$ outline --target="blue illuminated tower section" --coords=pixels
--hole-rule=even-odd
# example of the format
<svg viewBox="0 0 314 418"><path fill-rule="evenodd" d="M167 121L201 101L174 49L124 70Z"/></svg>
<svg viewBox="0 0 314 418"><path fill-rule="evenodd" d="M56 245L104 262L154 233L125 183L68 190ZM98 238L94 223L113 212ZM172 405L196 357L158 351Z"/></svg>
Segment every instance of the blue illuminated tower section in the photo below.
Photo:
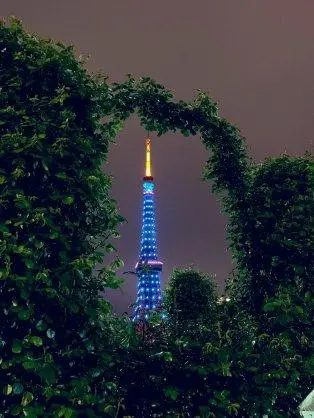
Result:
<svg viewBox="0 0 314 418"><path fill-rule="evenodd" d="M143 179L143 206L142 219L141 242L139 260L135 267L138 279L137 296L135 306L134 321L143 320L148 319L148 313L161 307L162 298L160 286L160 276L162 269L162 262L158 260L157 249L156 224L155 205L155 186L151 171L151 140L147 138L145 142L146 152L146 164L145 175Z"/></svg>

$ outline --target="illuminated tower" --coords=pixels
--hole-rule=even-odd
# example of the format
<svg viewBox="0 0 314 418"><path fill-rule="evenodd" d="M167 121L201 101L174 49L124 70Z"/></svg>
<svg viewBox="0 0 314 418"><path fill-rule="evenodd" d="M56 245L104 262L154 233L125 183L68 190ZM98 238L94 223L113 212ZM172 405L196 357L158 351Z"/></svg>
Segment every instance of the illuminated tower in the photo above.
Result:
<svg viewBox="0 0 314 418"><path fill-rule="evenodd" d="M135 305L134 321L143 320L148 319L148 312L160 308L162 299L160 285L160 275L162 268L162 262L158 260L156 236L156 219L155 212L154 191L155 187L151 169L151 140L147 138L145 142L146 150L146 166L145 175L143 179L143 208L142 219L141 242L139 260L135 267L138 279L137 297Z"/></svg>

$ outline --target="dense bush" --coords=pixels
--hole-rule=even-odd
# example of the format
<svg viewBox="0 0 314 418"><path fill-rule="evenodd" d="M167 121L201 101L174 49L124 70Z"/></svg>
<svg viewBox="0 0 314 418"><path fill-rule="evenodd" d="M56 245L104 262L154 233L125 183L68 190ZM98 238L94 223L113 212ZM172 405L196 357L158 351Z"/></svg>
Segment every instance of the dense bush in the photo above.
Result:
<svg viewBox="0 0 314 418"><path fill-rule="evenodd" d="M279 290L275 296L268 299L258 317L254 316L233 301L216 299L216 308L204 325L198 314L197 305L191 302L191 312L188 319L182 313L182 309L175 310L172 305L171 322L164 324L154 319L150 325L150 339L145 345L145 341L129 352L129 359L119 382L123 388L123 414L142 417L153 416L228 417L236 416L250 418L266 415L273 418L298 417L297 407L313 386L313 342L314 336L312 324L314 303L312 295L308 293L302 296L293 288L286 287ZM200 289L204 290L202 279L198 281L199 287L191 286L190 300L197 299ZM198 272L177 272L178 277L198 276ZM180 282L177 289L173 287L179 282L173 280L171 287L171 294L180 293ZM181 299L180 307L188 308L190 299ZM155 335L155 344L151 344L151 335ZM198 318L194 323L191 318Z"/></svg>
<svg viewBox="0 0 314 418"><path fill-rule="evenodd" d="M51 416L70 416L72 410L82 411L82 416L88 416L86 407L99 402L99 413L111 397L103 395L113 383L103 375L104 365L111 362L113 334L109 328L111 306L98 294L116 278L109 268L96 278L92 270L103 257L103 249L111 250L108 240L114 233L121 220L109 195L110 179L99 168L106 157L110 135L117 131L113 124L104 129L99 120L106 113L105 102L107 91L105 84L92 79L75 59L71 48L38 39L25 33L18 22L13 21L10 26L0 25L0 173L1 295L0 299L1 321L0 325L1 357L0 375L1 387L0 410L6 416Z"/></svg>
<svg viewBox="0 0 314 418"><path fill-rule="evenodd" d="M195 338L201 338L202 334L205 335L207 332L217 320L217 296L215 292L215 287L211 277L189 268L184 270L174 270L169 279L164 299L164 306L167 312L167 321L175 336L179 335L184 336L189 334Z"/></svg>
<svg viewBox="0 0 314 418"><path fill-rule="evenodd" d="M245 217L241 223L237 218L232 225L232 238L233 251L237 264L239 277L233 285L231 293L240 303L258 314L262 308L267 297L273 297L281 286L294 286L303 296L308 290L313 294L314 262L314 167L314 161L311 156L299 157L281 157L267 160L262 164L252 168L250 185L246 198Z"/></svg>

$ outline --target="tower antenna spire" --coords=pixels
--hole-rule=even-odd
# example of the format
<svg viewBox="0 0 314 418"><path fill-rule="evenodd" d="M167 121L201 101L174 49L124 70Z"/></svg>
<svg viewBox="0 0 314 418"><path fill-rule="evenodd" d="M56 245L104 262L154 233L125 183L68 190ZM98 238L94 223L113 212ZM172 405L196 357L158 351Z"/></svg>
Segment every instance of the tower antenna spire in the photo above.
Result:
<svg viewBox="0 0 314 418"><path fill-rule="evenodd" d="M145 142L146 148L146 158L145 173L145 177L152 177L151 166L151 141L149 137L149 132L147 132L147 138Z"/></svg>

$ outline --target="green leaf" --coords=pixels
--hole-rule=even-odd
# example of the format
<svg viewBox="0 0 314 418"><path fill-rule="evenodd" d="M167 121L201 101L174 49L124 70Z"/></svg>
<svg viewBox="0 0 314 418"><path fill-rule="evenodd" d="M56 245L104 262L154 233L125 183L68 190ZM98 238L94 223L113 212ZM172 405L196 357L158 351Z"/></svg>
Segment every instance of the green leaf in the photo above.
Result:
<svg viewBox="0 0 314 418"><path fill-rule="evenodd" d="M34 264L33 260L29 259L28 258L25 262L26 267L29 269L33 269L34 265Z"/></svg>
<svg viewBox="0 0 314 418"><path fill-rule="evenodd" d="M179 394L179 392L178 388L170 386L164 389L165 395L169 398L173 400L176 400Z"/></svg>
<svg viewBox="0 0 314 418"><path fill-rule="evenodd" d="M58 417L69 418L75 417L74 416L74 410L71 408L63 406L61 406L61 407L58 411Z"/></svg>
<svg viewBox="0 0 314 418"><path fill-rule="evenodd" d="M122 259L118 258L114 260L112 264L112 268L117 269L119 269L123 267L124 265L124 263Z"/></svg>
<svg viewBox="0 0 314 418"><path fill-rule="evenodd" d="M25 407L26 406L31 403L34 398L34 395L30 392L25 392L25 393L22 398L21 405Z"/></svg>
<svg viewBox="0 0 314 418"><path fill-rule="evenodd" d="M10 395L12 393L13 389L11 385L9 384L5 386L3 390L3 394L6 395Z"/></svg>
<svg viewBox="0 0 314 418"><path fill-rule="evenodd" d="M22 209L27 209L31 206L28 200L24 196L20 194L16 194L15 203L16 201L16 206Z"/></svg>
<svg viewBox="0 0 314 418"><path fill-rule="evenodd" d="M24 310L22 309L18 311L18 317L20 320L24 320L25 321L29 319L31 315L31 312L28 310Z"/></svg>
<svg viewBox="0 0 314 418"><path fill-rule="evenodd" d="M73 196L68 196L66 197L62 200L63 202L64 203L68 205L69 205L73 204L74 200Z"/></svg>
<svg viewBox="0 0 314 418"><path fill-rule="evenodd" d="M67 179L67 176L65 172L60 172L56 174L56 177L60 179Z"/></svg>
<svg viewBox="0 0 314 418"><path fill-rule="evenodd" d="M47 328L47 326L43 320L41 320L37 322L36 326L37 330L42 331L46 330Z"/></svg>
<svg viewBox="0 0 314 418"><path fill-rule="evenodd" d="M25 361L22 364L25 370L31 370L36 368L36 364L34 360L30 359Z"/></svg>
<svg viewBox="0 0 314 418"><path fill-rule="evenodd" d="M167 351L163 353L163 356L165 360L166 361L170 362L173 361L173 357L171 353L172 352Z"/></svg>
<svg viewBox="0 0 314 418"><path fill-rule="evenodd" d="M108 404L103 407L103 412L104 412L110 416L113 416L113 412L114 413L116 409L113 405Z"/></svg>
<svg viewBox="0 0 314 418"><path fill-rule="evenodd" d="M122 285L124 283L124 279L117 276L110 275L105 278L105 286L112 289L119 289Z"/></svg>
<svg viewBox="0 0 314 418"><path fill-rule="evenodd" d="M238 415L238 412L240 408L240 404L236 403L233 403L228 405L228 409L229 413L231 413L233 415Z"/></svg>
<svg viewBox="0 0 314 418"><path fill-rule="evenodd" d="M36 347L42 346L43 342L41 337L37 336L31 336L29 339L29 340L33 345L38 346Z"/></svg>
<svg viewBox="0 0 314 418"><path fill-rule="evenodd" d="M118 388L117 387L116 383L112 382L106 382L106 386L110 391L114 391Z"/></svg>
<svg viewBox="0 0 314 418"><path fill-rule="evenodd" d="M19 341L15 340L13 343L12 348L12 352L17 354L20 353L21 353L22 349L22 347Z"/></svg>
<svg viewBox="0 0 314 418"><path fill-rule="evenodd" d="M87 181L91 184L99 183L99 178L98 178L95 176L88 176L87 179Z"/></svg>
<svg viewBox="0 0 314 418"><path fill-rule="evenodd" d="M107 244L105 248L105 251L108 253L116 252L117 251L115 247L113 245L109 244Z"/></svg>
<svg viewBox="0 0 314 418"><path fill-rule="evenodd" d="M46 283L50 282L46 279L48 279L48 276L46 272L38 272L35 277L36 282L37 281L41 280L42 281L46 281Z"/></svg>

